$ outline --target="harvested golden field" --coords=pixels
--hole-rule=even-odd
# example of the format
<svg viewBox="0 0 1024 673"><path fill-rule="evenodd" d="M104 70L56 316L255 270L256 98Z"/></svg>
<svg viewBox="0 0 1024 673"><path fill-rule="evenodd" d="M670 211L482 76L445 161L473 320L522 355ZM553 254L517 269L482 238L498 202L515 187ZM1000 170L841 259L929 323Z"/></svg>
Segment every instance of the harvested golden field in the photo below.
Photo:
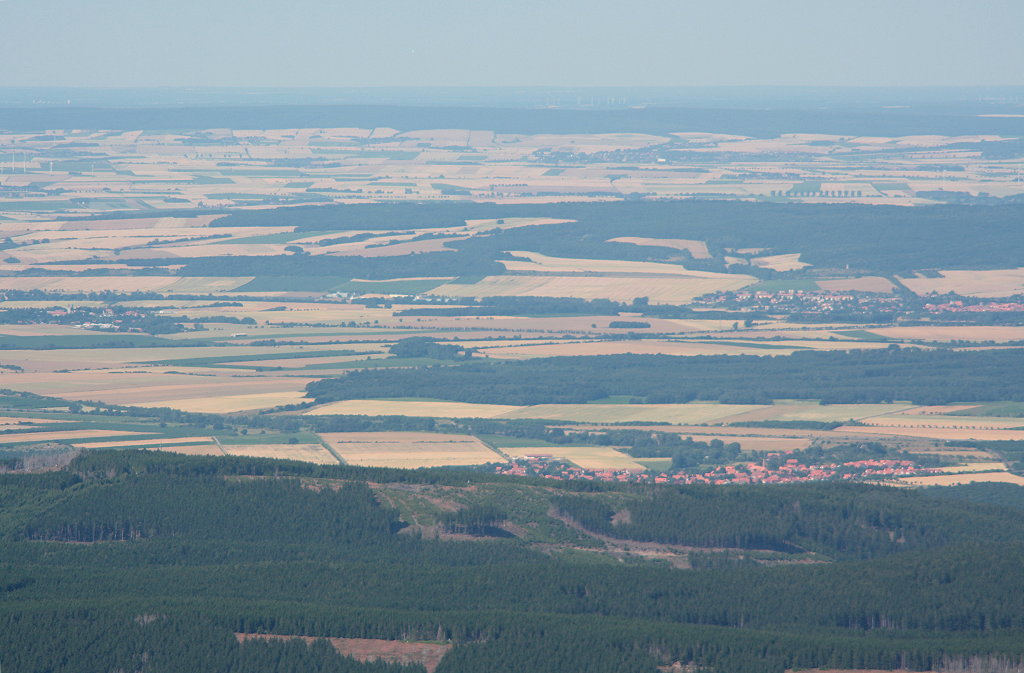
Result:
<svg viewBox="0 0 1024 673"><path fill-rule="evenodd" d="M646 469L632 457L610 447L594 446L561 446L501 448L502 452L514 458L526 458L532 456L550 456L562 459L584 469L593 470L636 470L641 471Z"/></svg>
<svg viewBox="0 0 1024 673"><path fill-rule="evenodd" d="M443 418L494 418L521 409L521 407L506 405L478 404L442 401L412 400L346 400L320 405L303 413L310 415L396 415Z"/></svg>
<svg viewBox="0 0 1024 673"><path fill-rule="evenodd" d="M184 411L199 413L231 413L262 410L284 405L308 402L304 390L283 390L275 392L252 393L203 397L192 397L176 398L145 402L136 402L135 405L146 407L167 407ZM237 386L234 390L242 390L251 386ZM194 392L212 392L200 388ZM159 395L160 391L156 391L152 394Z"/></svg>
<svg viewBox="0 0 1024 673"><path fill-rule="evenodd" d="M252 277L233 278L227 277L132 276L37 276L31 277L0 277L0 290L43 290L51 292L125 292L142 291L184 293L214 293L231 291L250 281Z"/></svg>
<svg viewBox="0 0 1024 673"><path fill-rule="evenodd" d="M93 292L106 291L119 292L142 291L163 291L180 279L173 276L81 276L74 277L59 276L25 276L21 277L0 277L0 290L42 290L54 292Z"/></svg>
<svg viewBox="0 0 1024 673"><path fill-rule="evenodd" d="M885 349L890 345L885 342L878 342L851 340L845 341L837 339L835 340L823 340L819 341L809 340L785 340L773 341L763 344L767 346L779 346L819 351L858 350Z"/></svg>
<svg viewBox="0 0 1024 673"><path fill-rule="evenodd" d="M429 294L455 297L528 296L559 297L574 297L584 299L606 298L614 301L631 302L638 297L648 297L651 303L684 304L701 295L719 291L736 290L756 282L753 277L735 274L720 274L712 278L681 276L674 277L656 276L627 276L611 277L589 276L489 276L476 283L466 285L449 283L433 289Z"/></svg>
<svg viewBox="0 0 1024 673"><path fill-rule="evenodd" d="M935 428L925 427L858 426L841 426L835 431L861 435L879 435L916 437L932 439L947 440L1019 441L1024 440L1024 430L997 429L997 430L986 429L939 427Z"/></svg>
<svg viewBox="0 0 1024 673"><path fill-rule="evenodd" d="M97 334L97 332L92 332L68 325L48 324L34 324L20 325L13 324L9 325L0 325L0 335L25 337L38 336L76 336L84 334ZM10 302L3 302L3 308L14 308ZM53 306L54 301L46 302L46 307Z"/></svg>
<svg viewBox="0 0 1024 673"><path fill-rule="evenodd" d="M453 435L407 432L381 432L377 433L321 433L321 437L348 463L355 465L406 468L477 465L492 462L507 462L502 456L496 453L475 437L464 435Z"/></svg>
<svg viewBox="0 0 1024 673"><path fill-rule="evenodd" d="M1024 486L1024 477L1004 471L996 472L973 472L961 474L950 474L923 476L907 477L900 479L898 483L916 486L945 486L961 484L990 482L997 483L1009 483Z"/></svg>
<svg viewBox="0 0 1024 673"><path fill-rule="evenodd" d="M133 436L145 437L148 433L118 430L84 429L80 430L10 433L0 435L0 444L51 442L75 443L71 440L100 437Z"/></svg>
<svg viewBox="0 0 1024 673"><path fill-rule="evenodd" d="M710 403L692 403L688 404L549 404L526 407L504 415L500 418L538 419L597 423L654 422L679 423L684 424L722 422L735 415L760 408L755 405L729 405Z"/></svg>
<svg viewBox="0 0 1024 673"><path fill-rule="evenodd" d="M863 419L864 423L873 426L912 428L941 428L986 429L992 430L1020 428L1024 430L1024 418L957 416L947 416L935 414L914 415L914 409L892 415Z"/></svg>
<svg viewBox="0 0 1024 673"><path fill-rule="evenodd" d="M973 325L943 326L935 325L933 326L916 326L871 328L870 332L887 338L913 341L917 340L945 342L954 341L968 341L973 342L992 341L998 343L1013 341L1024 340L1024 326L991 326Z"/></svg>
<svg viewBox="0 0 1024 673"><path fill-rule="evenodd" d="M111 229L129 229L133 230L163 227L169 228L188 227L206 227L215 220L224 217L224 215L196 215L198 216L182 217L134 218L127 219L89 220L51 223L58 229L68 231L91 231Z"/></svg>
<svg viewBox="0 0 1024 673"><path fill-rule="evenodd" d="M913 405L901 404L846 404L824 405L813 402L784 402L761 407L751 412L729 418L726 422L798 421L839 422L847 420L859 420L883 414L889 414L911 409Z"/></svg>
<svg viewBox="0 0 1024 673"><path fill-rule="evenodd" d="M220 444L226 455L293 460L322 464L338 464L338 460L323 446L319 444Z"/></svg>
<svg viewBox="0 0 1024 673"><path fill-rule="evenodd" d="M1006 471L1007 467L1003 462L993 462L974 462L961 465L936 468L932 468L932 472L951 474L977 472L981 472Z"/></svg>
<svg viewBox="0 0 1024 673"><path fill-rule="evenodd" d="M512 260L497 260L510 271L562 273L640 275L675 276L698 278L730 278L734 274L728 274L704 271L689 270L679 265L653 262L640 262L617 260L564 258L554 257L527 251L513 250L508 253L528 261Z"/></svg>
<svg viewBox="0 0 1024 673"><path fill-rule="evenodd" d="M791 253L789 254L783 254L766 256L751 258L750 263L755 266L782 272L797 270L811 266L810 264L800 261L800 253Z"/></svg>
<svg viewBox="0 0 1024 673"><path fill-rule="evenodd" d="M1013 269L981 270L943 270L940 278L901 278L900 282L918 295L925 295L931 292L942 294L952 292L966 296L987 297L1004 297L1024 292L1024 267Z"/></svg>
<svg viewBox="0 0 1024 673"><path fill-rule="evenodd" d="M817 285L823 290L829 291L840 292L856 291L863 292L891 293L895 288L892 282L883 277L875 276L863 276L865 277L825 280L817 281Z"/></svg>
<svg viewBox="0 0 1024 673"><path fill-rule="evenodd" d="M904 412L899 412L902 414L917 415L936 414L940 415L977 408L979 405L931 405L929 406L923 406L915 407Z"/></svg>
<svg viewBox="0 0 1024 673"><path fill-rule="evenodd" d="M195 376L146 370L135 373L85 371L64 373L20 374L3 379L5 387L78 401L94 401L142 406L179 406L177 403L209 398L211 404L222 408L244 402L243 407L253 409L297 402L302 398L305 385L313 379L305 377L241 376ZM242 398L227 405L216 400L232 396ZM192 403L190 408L203 411ZM218 370L222 373L232 370Z"/></svg>
<svg viewBox="0 0 1024 673"><path fill-rule="evenodd" d="M649 238L639 237L619 237L610 239L608 242L617 242L634 244L640 246L662 247L688 251L694 259L710 259L711 255L704 241L681 239Z"/></svg>
<svg viewBox="0 0 1024 673"><path fill-rule="evenodd" d="M5 355L20 364L26 371L20 378L61 370L74 370L62 373L69 375L81 374L78 370L88 369L95 370L114 368L123 368L129 365L140 365L131 368L133 376L140 377L143 372L158 374L168 368L157 365L149 366L144 363L211 357L223 357L252 356L253 360L263 355L289 354L310 350L308 346L255 347L247 346L212 347L172 347L96 348L87 349L76 348L37 350L8 350ZM193 371L204 368L200 362L192 366L173 364L172 369ZM79 332L79 334L97 334L94 332ZM221 375L233 373L221 370Z"/></svg>

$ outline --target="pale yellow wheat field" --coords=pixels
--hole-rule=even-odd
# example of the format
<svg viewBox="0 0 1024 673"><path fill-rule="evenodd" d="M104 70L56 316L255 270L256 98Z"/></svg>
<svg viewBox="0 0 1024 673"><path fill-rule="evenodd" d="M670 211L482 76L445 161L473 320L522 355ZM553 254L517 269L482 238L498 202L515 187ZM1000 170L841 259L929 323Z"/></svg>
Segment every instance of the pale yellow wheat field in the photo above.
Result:
<svg viewBox="0 0 1024 673"><path fill-rule="evenodd" d="M464 435L451 435L424 433L381 432L377 433L321 433L321 437L348 463L356 465L407 468L476 465L493 462L507 462L503 457L496 453L475 437Z"/></svg>
<svg viewBox="0 0 1024 673"><path fill-rule="evenodd" d="M511 457L524 458L532 456L550 456L561 459L574 464L584 469L595 470L645 470L644 466L636 462L634 458L610 447L590 446L550 446L546 447L517 447L500 449Z"/></svg>
<svg viewBox="0 0 1024 673"><path fill-rule="evenodd" d="M249 444L245 445L233 444L222 444L223 451L229 455L238 456L294 460L322 464L338 464L338 460L323 446L319 444Z"/></svg>

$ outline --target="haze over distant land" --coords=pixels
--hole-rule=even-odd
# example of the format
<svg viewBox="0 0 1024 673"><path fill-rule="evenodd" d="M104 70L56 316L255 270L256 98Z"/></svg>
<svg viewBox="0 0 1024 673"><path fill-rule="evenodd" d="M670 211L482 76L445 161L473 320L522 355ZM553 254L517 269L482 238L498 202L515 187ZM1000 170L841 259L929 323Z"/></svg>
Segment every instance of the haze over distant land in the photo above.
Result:
<svg viewBox="0 0 1024 673"><path fill-rule="evenodd" d="M715 3L663 0L627 4L605 0L565 0L553 4L533 0L493 3L447 0L438 4L397 0L369 3L340 3L323 0L297 0L289 3L239 0L159 2L155 0L5 0L0 3L0 38L7 54L25 55L0 73L0 86L443 86L782 85L845 86L1024 85L1024 40L1020 40L1024 4L1016 0L920 0L843 2L838 0L792 0L782 3L735 0Z"/></svg>

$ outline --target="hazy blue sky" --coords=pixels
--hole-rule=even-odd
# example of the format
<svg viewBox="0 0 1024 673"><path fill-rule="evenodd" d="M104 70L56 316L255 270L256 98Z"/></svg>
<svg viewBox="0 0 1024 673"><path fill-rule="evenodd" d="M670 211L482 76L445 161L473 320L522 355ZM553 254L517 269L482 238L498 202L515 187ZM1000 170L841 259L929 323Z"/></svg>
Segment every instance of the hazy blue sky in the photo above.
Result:
<svg viewBox="0 0 1024 673"><path fill-rule="evenodd" d="M548 85L552 86L695 85L1024 85L1024 0L518 0L0 0L0 48L4 55L0 86L263 86Z"/></svg>

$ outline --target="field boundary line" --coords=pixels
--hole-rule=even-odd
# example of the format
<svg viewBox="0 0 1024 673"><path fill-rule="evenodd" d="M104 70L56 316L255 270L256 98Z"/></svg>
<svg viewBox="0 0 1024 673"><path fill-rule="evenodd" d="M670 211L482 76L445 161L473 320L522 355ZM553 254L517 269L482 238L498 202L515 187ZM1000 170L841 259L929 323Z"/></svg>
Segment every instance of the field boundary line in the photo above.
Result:
<svg viewBox="0 0 1024 673"><path fill-rule="evenodd" d="M328 442L324 440L318 435L316 435L319 442L331 455L335 457L339 464L344 465L348 464L342 457Z"/></svg>
<svg viewBox="0 0 1024 673"><path fill-rule="evenodd" d="M230 455L224 448L219 439L215 436L211 435L211 437L216 445L223 455L228 456Z"/></svg>

